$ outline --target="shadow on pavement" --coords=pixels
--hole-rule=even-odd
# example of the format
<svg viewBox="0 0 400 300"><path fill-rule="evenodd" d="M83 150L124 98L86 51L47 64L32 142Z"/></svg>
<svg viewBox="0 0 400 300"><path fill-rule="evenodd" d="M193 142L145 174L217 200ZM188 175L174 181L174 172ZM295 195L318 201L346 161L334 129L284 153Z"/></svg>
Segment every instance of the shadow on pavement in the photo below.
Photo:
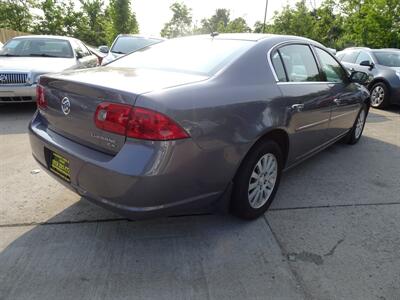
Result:
<svg viewBox="0 0 400 300"><path fill-rule="evenodd" d="M32 117L36 109L36 103L18 103L16 104L0 104L0 134L16 134L27 133L28 129L28 124Z"/></svg>

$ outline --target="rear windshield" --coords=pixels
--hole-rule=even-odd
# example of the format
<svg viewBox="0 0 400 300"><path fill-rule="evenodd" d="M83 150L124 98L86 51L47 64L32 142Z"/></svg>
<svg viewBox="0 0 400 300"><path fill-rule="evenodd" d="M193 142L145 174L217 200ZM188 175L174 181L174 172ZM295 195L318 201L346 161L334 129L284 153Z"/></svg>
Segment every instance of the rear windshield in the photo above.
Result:
<svg viewBox="0 0 400 300"><path fill-rule="evenodd" d="M126 54L148 46L157 43L161 42L163 40L147 38L134 37L126 36L122 36L117 38L116 42L114 43L112 47L111 52L122 54Z"/></svg>
<svg viewBox="0 0 400 300"><path fill-rule="evenodd" d="M375 57L377 58L378 64L390 67L400 67L400 51L398 52L374 52Z"/></svg>
<svg viewBox="0 0 400 300"><path fill-rule="evenodd" d="M192 73L204 75L211 75L215 73L224 66L235 59L251 47L255 43L251 41L214 39L208 38L183 38L170 40L143 49L126 56L109 64L114 67L139 68L145 68Z"/></svg>
<svg viewBox="0 0 400 300"><path fill-rule="evenodd" d="M68 58L73 58L73 52L71 47L69 41L65 40L46 38L19 38L17 39L13 39L7 42L0 50L0 56L34 56Z"/></svg>

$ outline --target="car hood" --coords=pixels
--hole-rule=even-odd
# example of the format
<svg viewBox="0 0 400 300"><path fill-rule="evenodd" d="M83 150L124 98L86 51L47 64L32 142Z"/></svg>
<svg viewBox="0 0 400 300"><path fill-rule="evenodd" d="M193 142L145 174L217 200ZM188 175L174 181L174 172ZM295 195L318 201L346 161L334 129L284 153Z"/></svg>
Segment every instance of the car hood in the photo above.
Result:
<svg viewBox="0 0 400 300"><path fill-rule="evenodd" d="M60 72L67 69L72 68L76 65L76 60L73 58L59 58L37 57L0 57L0 71L17 71L28 72L47 73Z"/></svg>
<svg viewBox="0 0 400 300"><path fill-rule="evenodd" d="M96 86L106 89L118 90L134 94L141 94L156 90L177 86L200 81L208 79L208 77L203 75L191 74L179 72L163 71L160 70L146 69L119 68L108 66L72 71L66 71L59 74L54 74L49 77L58 80L70 81L85 85Z"/></svg>

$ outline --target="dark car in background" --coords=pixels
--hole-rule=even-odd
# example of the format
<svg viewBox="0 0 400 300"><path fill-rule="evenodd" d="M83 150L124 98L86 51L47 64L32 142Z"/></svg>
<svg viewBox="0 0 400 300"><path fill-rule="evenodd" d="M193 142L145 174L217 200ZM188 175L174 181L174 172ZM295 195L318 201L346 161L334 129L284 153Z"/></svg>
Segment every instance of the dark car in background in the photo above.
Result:
<svg viewBox="0 0 400 300"><path fill-rule="evenodd" d="M368 73L371 78L368 84L368 88L371 94L371 106L377 108L384 108L391 104L400 104L400 49L380 49L360 48L348 48L337 53L337 57L349 71L360 71Z"/></svg>
<svg viewBox="0 0 400 300"><path fill-rule="evenodd" d="M36 100L36 86L39 76L48 73L55 73L70 69L77 69L95 67L97 64L97 57L93 55L84 43L78 39L59 36L33 35L35 36L20 36L8 40L0 50L0 103L23 102L31 102Z"/></svg>
<svg viewBox="0 0 400 300"><path fill-rule="evenodd" d="M235 215L248 219L256 218L266 211L276 194L283 169L290 168L339 140L354 144L361 138L369 107L369 91L356 81L368 75L356 72L349 76L344 68L324 46L311 40L299 37L249 34L226 34L217 36L195 36L169 40L130 54L102 67L89 70L71 71L55 75L41 76L38 88L38 108L29 127L30 139L33 156L44 169L69 188L93 202L133 218L178 214L214 204L218 205L230 198L229 207Z"/></svg>
<svg viewBox="0 0 400 300"><path fill-rule="evenodd" d="M102 65L106 64L122 56L146 47L151 45L159 43L166 39L155 37L151 37L139 35L129 34L120 34L114 41L110 49L106 46L100 46L99 49L101 52L107 54L102 60Z"/></svg>

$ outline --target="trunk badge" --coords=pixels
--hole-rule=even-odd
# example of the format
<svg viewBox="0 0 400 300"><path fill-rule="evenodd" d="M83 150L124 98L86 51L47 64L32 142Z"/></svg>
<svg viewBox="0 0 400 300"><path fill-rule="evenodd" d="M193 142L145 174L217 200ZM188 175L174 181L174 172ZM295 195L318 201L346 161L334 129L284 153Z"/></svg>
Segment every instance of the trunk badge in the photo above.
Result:
<svg viewBox="0 0 400 300"><path fill-rule="evenodd" d="M64 115L68 115L70 113L70 109L71 105L70 100L66 97L64 97L61 101L61 108L64 114Z"/></svg>

